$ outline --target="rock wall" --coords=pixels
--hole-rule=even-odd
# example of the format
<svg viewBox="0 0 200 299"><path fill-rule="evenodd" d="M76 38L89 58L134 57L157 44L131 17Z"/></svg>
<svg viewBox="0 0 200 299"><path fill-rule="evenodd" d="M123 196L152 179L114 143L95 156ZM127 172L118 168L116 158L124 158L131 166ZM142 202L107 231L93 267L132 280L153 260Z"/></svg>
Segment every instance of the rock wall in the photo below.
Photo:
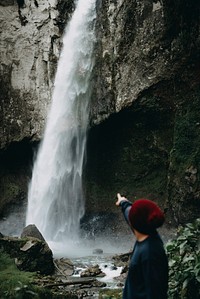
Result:
<svg viewBox="0 0 200 299"><path fill-rule="evenodd" d="M96 67L95 72L97 87L94 91L93 105L91 111L91 123L98 124L109 118L105 123L90 131L88 146L88 167L86 171L86 197L90 199L88 209L91 209L90 202L95 203L97 210L109 211L114 209L113 203L115 199L116 192L120 191L132 200L136 198L145 196L156 200L168 208L168 217L169 223L174 218L177 224L189 221L198 216L200 207L199 188L199 150L200 142L199 138L198 113L200 104L199 91L200 9L200 4L195 1L159 1L147 0L143 1L113 0L99 1L99 19L97 23L98 41L96 52Z"/></svg>
<svg viewBox="0 0 200 299"><path fill-rule="evenodd" d="M184 74L167 81L160 82L142 93L133 105L114 115L99 125L91 129L88 138L87 160L85 178L85 186L87 210L90 215L94 215L94 206L98 217L104 219L106 213L108 218L115 219L117 228L121 226L120 215L114 216L118 212L114 205L117 191L125 195L132 201L138 198L145 197L157 201L166 211L167 223L172 225L191 221L199 216L200 202L200 180L199 175L200 171L199 156L200 141L199 112L200 107L199 66L194 69L187 69Z"/></svg>
<svg viewBox="0 0 200 299"><path fill-rule="evenodd" d="M96 66L96 75L97 89L94 98L94 103L92 107L91 118L92 122L99 123L106 118L112 113L118 112L125 107L129 106L137 99L141 92L161 81L171 79L186 65L191 56L196 54L199 50L200 45L199 22L199 3L194 0L189 1L187 0L179 1L136 0L132 1L126 0L105 0L103 1L98 1L99 5L98 13L99 17L97 24L98 40Z"/></svg>
<svg viewBox="0 0 200 299"><path fill-rule="evenodd" d="M1 27L0 32L1 36L0 47L0 55L1 59L0 66L0 76L1 98L0 115L1 119L0 128L0 148L3 148L11 142L15 141L19 141L26 137L31 139L40 140L43 131L51 96L55 71L57 62L59 56L61 44L60 38L63 27L63 20L58 10L68 7L68 11L65 10L65 23L73 10L73 2L52 0L47 1L43 0L37 0L33 1L29 0L8 1L0 0L0 17Z"/></svg>
<svg viewBox="0 0 200 299"><path fill-rule="evenodd" d="M110 218L116 192L121 191L132 199L143 196L155 199L170 210L170 218L174 218L178 223L188 221L197 215L199 207L199 127L198 122L199 96L200 4L197 0L97 0L97 41L95 50L94 87L90 114L91 126L88 142L88 155L84 179L88 214L97 211L103 214L107 211ZM0 0L1 37L0 52L1 59L0 72L1 99L0 148L4 149L0 153L1 170L0 175L3 180L0 185L1 203L9 202L21 196L21 191L25 192L30 175L29 162L33 155L31 148L32 142L41 138L50 101L57 61L61 47L61 38L65 25L74 9L74 0L17 0ZM19 156L16 148L25 153L24 164L13 163L14 167L7 167L11 158L16 162ZM19 161L24 161L21 155Z"/></svg>
<svg viewBox="0 0 200 299"><path fill-rule="evenodd" d="M7 203L26 198L28 182L30 180L32 163L34 153L35 141L39 141L43 133L46 118L50 102L56 68L62 42L61 38L65 25L74 9L74 1L70 0L63 1L59 0L0 0L0 20L1 24L0 31L1 36L0 45L0 132L0 213Z"/></svg>

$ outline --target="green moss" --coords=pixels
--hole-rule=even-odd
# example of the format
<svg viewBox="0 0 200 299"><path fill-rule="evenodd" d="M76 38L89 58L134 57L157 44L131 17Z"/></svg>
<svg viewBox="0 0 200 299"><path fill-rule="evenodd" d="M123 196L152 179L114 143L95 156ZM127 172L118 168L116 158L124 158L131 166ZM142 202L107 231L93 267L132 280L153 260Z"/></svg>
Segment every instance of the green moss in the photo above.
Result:
<svg viewBox="0 0 200 299"><path fill-rule="evenodd" d="M121 299L122 297L122 289L114 289L112 290L108 289L110 290L103 289L105 290L101 290L99 293L99 299Z"/></svg>
<svg viewBox="0 0 200 299"><path fill-rule="evenodd" d="M18 185L15 182L11 181L15 178L11 178L7 176L2 179L3 183L2 182L3 186L3 192L4 190L3 194L6 199L13 198L14 198L19 195L20 191L20 189Z"/></svg>
<svg viewBox="0 0 200 299"><path fill-rule="evenodd" d="M175 128L175 140L174 144L175 150L175 155L179 162L183 162L189 157L190 157L193 152L193 140L197 137L195 132L193 123L188 115L180 115L176 121Z"/></svg>
<svg viewBox="0 0 200 299"><path fill-rule="evenodd" d="M194 102L192 99L192 103L186 105L180 110L177 113L175 122L174 139L173 155L172 155L174 162L176 159L176 163L180 165L181 164L185 165L186 163L189 164L193 163L196 156L199 152L200 136L200 125L199 120L200 110L200 106L196 98Z"/></svg>
<svg viewBox="0 0 200 299"><path fill-rule="evenodd" d="M169 202L174 212L175 217L178 223L192 221L193 217L198 217L199 203L200 205L199 196L199 187L200 189L199 180L200 158L200 123L199 119L200 111L200 89L198 86L195 90L191 90L187 93L176 96L176 105L177 107L174 128L174 140L170 158L169 179L168 186Z"/></svg>
<svg viewBox="0 0 200 299"><path fill-rule="evenodd" d="M50 276L39 276L37 273L33 272L20 271L16 266L13 259L8 254L1 250L0 251L0 299L60 299L66 298L73 299L79 298L74 294L69 291L64 292L60 292L59 287L58 289L50 290L44 287L44 282L50 281L52 284L52 280Z"/></svg>
<svg viewBox="0 0 200 299"><path fill-rule="evenodd" d="M100 210L104 208L106 201L106 209L113 208L113 203L117 192L124 193L131 201L138 197L149 197L163 203L166 200L167 194L168 153L172 145L172 138L170 137L173 132L173 128L171 125L171 111L161 103L157 97L143 98L142 103L137 105L133 112L133 108L124 111L112 117L106 122L97 128L90 131L88 146L88 156L85 180L86 180L86 196L89 202L95 202L95 208ZM101 197L101 201L97 199ZM90 203L90 209L92 208Z"/></svg>
<svg viewBox="0 0 200 299"><path fill-rule="evenodd" d="M0 202L0 213L2 212L5 206L11 202L16 202L21 197L22 193L22 191L20 187L20 182L19 184L18 179L16 179L14 175L4 175L2 178L0 174L0 195L1 193Z"/></svg>
<svg viewBox="0 0 200 299"><path fill-rule="evenodd" d="M0 254L0 298L3 299L7 298L11 299L16 298L14 299L45 298L52 298L49 296L49 292L45 290L45 291L33 285L36 274L34 273L25 272L19 271L14 263L14 260L10 258L7 254L1 251Z"/></svg>
<svg viewBox="0 0 200 299"><path fill-rule="evenodd" d="M199 89L190 93L179 99L180 105L179 103L175 119L174 132L174 142L173 147L171 153L171 157L172 169L176 169L176 173L180 174L184 174L186 169L192 165L199 166L200 156L199 146L200 144L200 123L199 119L200 111L200 90Z"/></svg>

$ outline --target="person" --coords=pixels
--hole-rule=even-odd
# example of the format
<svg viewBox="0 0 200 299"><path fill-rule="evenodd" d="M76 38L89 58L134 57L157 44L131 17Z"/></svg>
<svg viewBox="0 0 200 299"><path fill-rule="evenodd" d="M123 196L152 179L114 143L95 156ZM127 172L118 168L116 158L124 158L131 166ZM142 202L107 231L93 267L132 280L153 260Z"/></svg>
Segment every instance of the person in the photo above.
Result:
<svg viewBox="0 0 200 299"><path fill-rule="evenodd" d="M128 273L123 291L123 299L167 299L168 281L168 260L165 252L163 243L157 231L157 228L163 225L165 218L164 214L155 202L147 199L138 199L133 204L119 193L118 192L116 205L121 207L124 216L136 238L136 240L130 260Z"/></svg>

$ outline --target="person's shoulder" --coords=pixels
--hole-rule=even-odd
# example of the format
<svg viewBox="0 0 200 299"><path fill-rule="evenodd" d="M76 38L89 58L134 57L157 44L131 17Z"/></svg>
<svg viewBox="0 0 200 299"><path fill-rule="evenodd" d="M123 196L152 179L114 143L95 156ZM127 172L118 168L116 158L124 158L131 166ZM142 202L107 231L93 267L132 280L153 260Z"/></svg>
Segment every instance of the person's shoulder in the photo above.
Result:
<svg viewBox="0 0 200 299"><path fill-rule="evenodd" d="M149 236L145 241L141 242L140 247L141 245L141 251L143 259L150 259L148 258L153 257L160 253L162 253L164 250L163 243L159 235L155 235L153 236Z"/></svg>
<svg viewBox="0 0 200 299"><path fill-rule="evenodd" d="M157 233L149 237L149 244L150 248L163 248L163 242L159 234Z"/></svg>

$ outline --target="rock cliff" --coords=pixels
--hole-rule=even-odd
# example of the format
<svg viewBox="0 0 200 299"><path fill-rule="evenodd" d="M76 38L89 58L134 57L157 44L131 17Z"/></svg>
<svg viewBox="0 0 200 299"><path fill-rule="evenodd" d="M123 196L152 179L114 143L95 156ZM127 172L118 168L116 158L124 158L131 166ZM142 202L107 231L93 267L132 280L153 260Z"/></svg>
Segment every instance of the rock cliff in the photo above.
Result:
<svg viewBox="0 0 200 299"><path fill-rule="evenodd" d="M161 201L161 205L165 204L169 208L168 217L173 216L177 223L189 221L198 216L200 206L199 187L199 120L198 116L200 103L199 76L200 22L200 4L195 1L157 1L149 0L141 1L110 1L99 1L98 18L97 25L98 43L96 51L96 65L95 74L97 83L91 111L91 122L98 124L109 117L109 120L91 131L88 146L88 153L89 159L87 172L89 184L86 188L89 197L94 204L100 193L102 201L98 201L97 206L101 210L101 202L112 206L114 194L119 190L133 200L138 197L144 196Z"/></svg>
<svg viewBox="0 0 200 299"><path fill-rule="evenodd" d="M1 118L0 129L0 148L3 148L13 141L19 141L26 137L27 138L39 140L43 131L51 96L56 65L59 56L61 44L60 38L61 34L60 29L63 28L63 19L60 21L59 7L65 8L64 5L69 9L65 13L65 23L73 10L73 5L72 1L63 1L64 4L60 1L54 0L46 1L40 0L30 1L32 0L4 1L0 0L0 12L1 32L0 52L1 62L0 72L1 98L1 107L0 114Z"/></svg>
<svg viewBox="0 0 200 299"><path fill-rule="evenodd" d="M107 210L112 207L115 193L119 191L124 192L132 199L139 196L148 196L162 202L172 211L177 222L189 220L194 217L199 206L199 141L199 75L200 25L200 3L195 0L133 0L97 0L97 41L95 50L94 87L90 113L91 127L88 142L88 159L85 173L87 202L96 203L97 211L105 211L100 199L108 203ZM1 37L0 48L1 65L0 69L1 103L0 143L2 164L1 175L4 181L0 184L1 204L21 196L21 190L26 193L26 184L30 174L26 167L31 155L31 145L33 141L39 141L42 135L52 92L54 76L62 42L61 38L64 28L74 9L74 0L17 0L0 0ZM15 160L14 169L6 170L11 157ZM19 151L24 152L25 158L20 154L21 167L16 162ZM184 208L185 204L189 207L190 213Z"/></svg>
<svg viewBox="0 0 200 299"><path fill-rule="evenodd" d="M154 0L136 1L121 0L117 1L113 0L106 1L99 1L99 7L98 11L99 15L97 32L98 36L97 59L96 63L97 89L97 94L94 98L95 103L92 107L92 118L93 122L98 123L109 116L113 112L118 112L125 107L129 106L137 99L141 92L158 83L164 80L170 80L185 68L191 56L197 54L200 45L199 24L199 4L195 1L160 1Z"/></svg>

